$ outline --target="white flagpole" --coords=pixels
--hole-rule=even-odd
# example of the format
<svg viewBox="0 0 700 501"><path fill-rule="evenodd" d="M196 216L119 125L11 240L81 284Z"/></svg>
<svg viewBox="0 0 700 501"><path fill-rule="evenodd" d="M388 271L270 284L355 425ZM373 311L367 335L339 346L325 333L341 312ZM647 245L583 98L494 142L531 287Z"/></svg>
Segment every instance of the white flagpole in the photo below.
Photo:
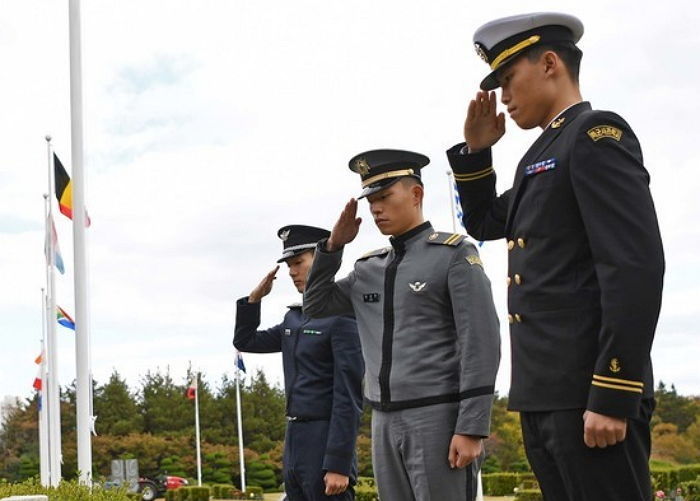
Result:
<svg viewBox="0 0 700 501"><path fill-rule="evenodd" d="M47 373L46 368L46 340L47 306L45 289L41 287L42 334L40 371L42 387L39 393L39 402L40 406L39 413L39 439L40 461L40 481L42 486L48 487L50 483L48 431L48 418L46 396Z"/></svg>
<svg viewBox="0 0 700 501"><path fill-rule="evenodd" d="M451 170L446 171L448 182L449 196L451 211L451 219L452 223L453 233L456 233L457 231L455 219L455 205L454 186L454 182L452 177L453 175Z"/></svg>
<svg viewBox="0 0 700 501"><path fill-rule="evenodd" d="M241 402L240 395L240 370L238 367L236 359L236 392L237 414L238 439L239 449L240 470L241 484L241 489L245 494L246 488L245 473L244 450L242 426Z"/></svg>
<svg viewBox="0 0 700 501"><path fill-rule="evenodd" d="M199 388L198 379L199 373L194 373L195 383L195 422L196 440L197 472L198 486L202 486L201 461L200 434L199 411L199 403L198 405L199 397Z"/></svg>
<svg viewBox="0 0 700 501"><path fill-rule="evenodd" d="M48 164L48 176L49 194L44 196L48 203L47 230L47 304L47 369L46 396L49 425L48 430L50 467L49 465L51 486L57 487L61 479L61 449L60 400L60 392L58 380L58 354L56 332L55 266L55 254L51 232L52 211L51 194L55 192L54 183L54 167L53 154L50 135L45 136L47 142Z"/></svg>
<svg viewBox="0 0 700 501"><path fill-rule="evenodd" d="M91 442L90 387L89 350L89 333L87 297L87 266L85 234L86 216L85 206L83 125L81 26L80 0L69 0L70 79L71 130L72 176L73 233L74 247L75 324L76 346L76 397L77 453L79 476L80 483L88 486L92 485L92 457Z"/></svg>

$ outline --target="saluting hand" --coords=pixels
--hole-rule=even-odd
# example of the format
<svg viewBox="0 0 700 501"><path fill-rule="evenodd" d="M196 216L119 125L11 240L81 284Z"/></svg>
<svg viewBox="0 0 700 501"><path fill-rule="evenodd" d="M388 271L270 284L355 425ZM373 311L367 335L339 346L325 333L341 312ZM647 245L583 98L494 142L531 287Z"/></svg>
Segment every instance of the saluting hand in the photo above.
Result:
<svg viewBox="0 0 700 501"><path fill-rule="evenodd" d="M341 474L329 471L325 474L324 478L325 488L325 494L328 496L337 495L343 493L347 488L349 484L349 477Z"/></svg>
<svg viewBox="0 0 700 501"><path fill-rule="evenodd" d="M505 116L503 112L496 114L496 103L497 101L495 92L479 91L476 95L475 99L471 101L468 107L467 117L464 126L464 137L470 152L474 152L488 148L497 142L505 134Z"/></svg>
<svg viewBox="0 0 700 501"><path fill-rule="evenodd" d="M457 468L461 469L470 464L482 453L482 439L466 435L454 434L449 447L448 460L451 468Z"/></svg>
<svg viewBox="0 0 700 501"><path fill-rule="evenodd" d="M330 252L334 252L340 249L346 244L352 241L357 236L362 219L356 217L358 201L353 198L345 206L333 228L326 244L326 250Z"/></svg>
<svg viewBox="0 0 700 501"><path fill-rule="evenodd" d="M253 290L249 295L248 299L248 303L256 303L271 292L273 284L273 282L276 278L276 274L279 269L279 264L272 270L271 270Z"/></svg>
<svg viewBox="0 0 700 501"><path fill-rule="evenodd" d="M626 419L608 416L586 410L583 415L584 423L584 442L590 448L598 447L603 448L614 445L619 442L622 442L626 437L627 423Z"/></svg>

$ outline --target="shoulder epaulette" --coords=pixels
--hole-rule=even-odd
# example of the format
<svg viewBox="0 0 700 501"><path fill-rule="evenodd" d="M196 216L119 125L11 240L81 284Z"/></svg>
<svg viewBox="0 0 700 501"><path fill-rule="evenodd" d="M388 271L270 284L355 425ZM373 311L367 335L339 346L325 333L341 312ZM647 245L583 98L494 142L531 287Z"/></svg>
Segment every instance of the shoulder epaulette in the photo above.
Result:
<svg viewBox="0 0 700 501"><path fill-rule="evenodd" d="M368 252L363 255L359 258L357 259L358 261L367 259L371 257L379 256L387 254L391 249L391 247L383 247L385 248L376 249Z"/></svg>
<svg viewBox="0 0 700 501"><path fill-rule="evenodd" d="M465 235L457 233L438 232L434 232L429 235L427 239L428 243L445 245L452 246L457 246L465 239Z"/></svg>

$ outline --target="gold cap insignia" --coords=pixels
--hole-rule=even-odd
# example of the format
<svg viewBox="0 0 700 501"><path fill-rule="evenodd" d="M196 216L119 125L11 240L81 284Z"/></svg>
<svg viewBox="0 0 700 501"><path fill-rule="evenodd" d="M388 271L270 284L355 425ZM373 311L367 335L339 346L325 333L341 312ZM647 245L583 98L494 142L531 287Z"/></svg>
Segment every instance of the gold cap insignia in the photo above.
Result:
<svg viewBox="0 0 700 501"><path fill-rule="evenodd" d="M477 54L484 62L488 64L489 62L488 57L484 49L479 43L475 43L474 46L475 50Z"/></svg>
<svg viewBox="0 0 700 501"><path fill-rule="evenodd" d="M288 229L281 232L280 232L279 236L282 241L286 241L288 238L290 233L290 229Z"/></svg>
<svg viewBox="0 0 700 501"><path fill-rule="evenodd" d="M616 358L612 358L610 362L609 368L611 372L616 373L620 372L621 370L621 366L618 359Z"/></svg>
<svg viewBox="0 0 700 501"><path fill-rule="evenodd" d="M550 127L555 129L558 128L563 124L566 119L566 117L562 117L553 121Z"/></svg>
<svg viewBox="0 0 700 501"><path fill-rule="evenodd" d="M355 163L358 172L363 176L368 174L370 170L370 166L369 165L364 157L360 157L362 158L357 159Z"/></svg>

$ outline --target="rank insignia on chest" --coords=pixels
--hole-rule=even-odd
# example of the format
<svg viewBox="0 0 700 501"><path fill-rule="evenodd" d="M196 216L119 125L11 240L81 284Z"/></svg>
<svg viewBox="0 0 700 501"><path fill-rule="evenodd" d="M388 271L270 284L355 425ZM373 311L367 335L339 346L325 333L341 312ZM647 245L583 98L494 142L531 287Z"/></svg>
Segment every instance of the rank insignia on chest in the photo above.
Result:
<svg viewBox="0 0 700 501"><path fill-rule="evenodd" d="M365 293L367 294L363 294L363 301L366 303L375 303L379 302L380 298L380 294L378 293Z"/></svg>
<svg viewBox="0 0 700 501"><path fill-rule="evenodd" d="M284 331L284 335L287 336L291 336L291 329L285 328Z"/></svg>
<svg viewBox="0 0 700 501"><path fill-rule="evenodd" d="M318 330L310 329L304 329L303 332L303 334L309 335L313 335L318 336L322 334L322 332Z"/></svg>
<svg viewBox="0 0 700 501"><path fill-rule="evenodd" d="M525 176L531 176L554 169L557 165L556 158L551 158L549 159L540 161L525 167Z"/></svg>

